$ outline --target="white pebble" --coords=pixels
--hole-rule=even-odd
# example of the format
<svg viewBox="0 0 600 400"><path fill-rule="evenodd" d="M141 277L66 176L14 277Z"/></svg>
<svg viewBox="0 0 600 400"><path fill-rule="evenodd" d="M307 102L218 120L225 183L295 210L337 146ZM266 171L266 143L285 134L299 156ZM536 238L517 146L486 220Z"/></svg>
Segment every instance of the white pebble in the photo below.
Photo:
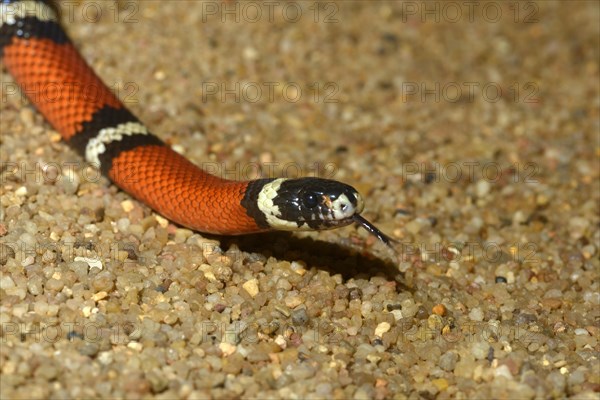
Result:
<svg viewBox="0 0 600 400"><path fill-rule="evenodd" d="M129 342L127 345L127 347L138 352L141 352L143 348L143 346L141 343L137 342Z"/></svg>
<svg viewBox="0 0 600 400"><path fill-rule="evenodd" d="M121 206L124 211L128 213L132 211L133 210L135 206L134 203L130 200L126 200L122 202L121 201Z"/></svg>
<svg viewBox="0 0 600 400"><path fill-rule="evenodd" d="M474 321L483 321L483 317L484 317L483 311L479 308L473 308L469 313L469 318Z"/></svg>
<svg viewBox="0 0 600 400"><path fill-rule="evenodd" d="M48 303L45 301L36 301L34 304L33 309L35 313L41 316L45 316L47 314L48 308Z"/></svg>
<svg viewBox="0 0 600 400"><path fill-rule="evenodd" d="M101 291L97 293L96 293L92 296L92 300L96 301L96 302L105 298L109 295L108 294L106 291Z"/></svg>
<svg viewBox="0 0 600 400"><path fill-rule="evenodd" d="M155 217L160 227L165 228L167 228L169 223L169 221L165 218L159 215L155 215Z"/></svg>
<svg viewBox="0 0 600 400"><path fill-rule="evenodd" d="M512 373L511 375L509 368L505 365L500 365L499 367L494 370L494 375L497 377L504 377L511 380L513 379Z"/></svg>
<svg viewBox="0 0 600 400"><path fill-rule="evenodd" d="M104 365L108 365L112 363L113 359L112 352L110 351L104 351L99 353L97 358L100 363Z"/></svg>
<svg viewBox="0 0 600 400"><path fill-rule="evenodd" d="M10 288L15 287L15 284L11 277L6 275L1 277L0 278L0 289L1 289L5 290Z"/></svg>
<svg viewBox="0 0 600 400"><path fill-rule="evenodd" d="M28 191L27 192L27 188L24 186L22 186L15 190L15 195L18 196L26 196Z"/></svg>
<svg viewBox="0 0 600 400"><path fill-rule="evenodd" d="M20 303L14 305L12 310L12 314L16 317L18 318L22 318L24 314L28 312L29 310L29 304L27 303Z"/></svg>
<svg viewBox="0 0 600 400"><path fill-rule="evenodd" d="M486 358L488 354L489 350L489 344L485 342L475 342L471 347L471 352L474 357L476 360L480 360Z"/></svg>
<svg viewBox="0 0 600 400"><path fill-rule="evenodd" d="M208 303L215 304L220 301L222 300L221 294L219 293L215 293L206 297L206 300Z"/></svg>
<svg viewBox="0 0 600 400"><path fill-rule="evenodd" d="M476 186L476 190L477 196L481 198L486 196L489 192L491 187L490 184L487 180L483 179L477 182Z"/></svg>
<svg viewBox="0 0 600 400"><path fill-rule="evenodd" d="M300 261L292 261L290 266L293 271L299 275L303 276L305 275L307 271L305 268L306 266L304 262Z"/></svg>
<svg viewBox="0 0 600 400"><path fill-rule="evenodd" d="M226 357L231 355L232 354L236 351L236 346L226 342L223 342L219 344L219 348L224 356Z"/></svg>
<svg viewBox="0 0 600 400"><path fill-rule="evenodd" d="M242 286L248 293L250 296L254 298L259 292L258 280L256 279L253 279L246 281Z"/></svg>
<svg viewBox="0 0 600 400"><path fill-rule="evenodd" d="M237 352L244 357L247 357L249 353L250 355L250 350L247 348L241 345L240 345L238 346L237 347Z"/></svg>
<svg viewBox="0 0 600 400"><path fill-rule="evenodd" d="M361 306L361 313L363 317L368 317L370 314L372 310L372 303L369 301L365 301Z"/></svg>
<svg viewBox="0 0 600 400"><path fill-rule="evenodd" d="M402 314L404 317L409 318L413 317L417 312L418 311L418 307L414 302L412 299L406 299L401 302Z"/></svg>
<svg viewBox="0 0 600 400"><path fill-rule="evenodd" d="M390 330L391 326L388 322L382 322L378 324L375 330L375 336L380 337L382 337L382 335Z"/></svg>
<svg viewBox="0 0 600 400"><path fill-rule="evenodd" d="M287 345L287 343L285 339L282 335L278 335L275 339L274 341L280 348L285 349L286 349Z"/></svg>
<svg viewBox="0 0 600 400"><path fill-rule="evenodd" d="M396 309L391 311L391 312L394 316L394 318L397 322L398 321L403 318L403 316L401 310L399 310Z"/></svg>
<svg viewBox="0 0 600 400"><path fill-rule="evenodd" d="M300 305L303 301L301 297L297 295L288 296L285 299L285 305L289 308L293 309Z"/></svg>
<svg viewBox="0 0 600 400"><path fill-rule="evenodd" d="M90 270L93 268L97 268L101 271L103 269L103 265L101 261L97 259L78 256L74 258L74 261L80 261L85 262L88 266Z"/></svg>
<svg viewBox="0 0 600 400"><path fill-rule="evenodd" d="M125 233L127 232L130 225L130 220L127 218L122 218L117 221L117 229L121 232Z"/></svg>
<svg viewBox="0 0 600 400"><path fill-rule="evenodd" d="M26 267L30 265L34 264L35 260L35 259L32 255L28 256L21 262L22 267Z"/></svg>
<svg viewBox="0 0 600 400"><path fill-rule="evenodd" d="M25 107L20 111L19 116L22 122L28 127L30 127L35 123L34 112L30 107Z"/></svg>
<svg viewBox="0 0 600 400"><path fill-rule="evenodd" d="M244 58L249 61L254 61L259 57L259 53L258 52L255 48L251 47L246 47L245 49L244 47L243 54Z"/></svg>
<svg viewBox="0 0 600 400"><path fill-rule="evenodd" d="M71 170L68 169L64 170L61 178L59 184L67 194L72 194L76 193L79 187L80 183L80 178L78 174Z"/></svg>

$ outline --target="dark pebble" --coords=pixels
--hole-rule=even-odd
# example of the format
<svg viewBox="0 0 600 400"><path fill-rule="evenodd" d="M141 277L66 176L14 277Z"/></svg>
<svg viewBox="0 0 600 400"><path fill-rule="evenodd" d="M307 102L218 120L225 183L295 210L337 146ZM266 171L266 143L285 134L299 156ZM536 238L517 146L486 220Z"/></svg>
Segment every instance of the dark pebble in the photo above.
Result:
<svg viewBox="0 0 600 400"><path fill-rule="evenodd" d="M490 346L488 350L487 359L490 363L493 361L494 357L494 348Z"/></svg>
<svg viewBox="0 0 600 400"><path fill-rule="evenodd" d="M70 341L76 338L82 339L82 341L84 337L81 333L73 331L69 331L66 335L66 338Z"/></svg>
<svg viewBox="0 0 600 400"><path fill-rule="evenodd" d="M15 256L15 252L13 248L9 246L4 244L0 244L0 265L5 265L7 262L9 258L14 258Z"/></svg>
<svg viewBox="0 0 600 400"><path fill-rule="evenodd" d="M537 321L537 317L535 315L531 314L523 313L519 313L515 318L515 323L518 324L526 324Z"/></svg>
<svg viewBox="0 0 600 400"><path fill-rule="evenodd" d="M419 307L416 314L416 318L421 320L426 319L430 316L429 315L426 308L423 306L419 306Z"/></svg>
<svg viewBox="0 0 600 400"><path fill-rule="evenodd" d="M309 318L305 308L301 308L292 312L292 321L294 325L298 325L302 326L306 324L307 323Z"/></svg>
<svg viewBox="0 0 600 400"><path fill-rule="evenodd" d="M85 343L79 350L79 352L83 355L91 357L95 356L98 352L99 348L98 344L94 343Z"/></svg>
<svg viewBox="0 0 600 400"><path fill-rule="evenodd" d="M228 307L224 304L218 303L216 305L215 303L214 309L216 312L221 313Z"/></svg>
<svg viewBox="0 0 600 400"><path fill-rule="evenodd" d="M399 208L394 211L394 216L401 215L411 215L411 213L410 211L406 209Z"/></svg>
<svg viewBox="0 0 600 400"><path fill-rule="evenodd" d="M349 300L356 300L361 298L362 294L361 290L358 288L352 288L350 291L348 296Z"/></svg>
<svg viewBox="0 0 600 400"><path fill-rule="evenodd" d="M436 178L436 174L431 172L427 172L424 177L424 183L426 184L430 184L434 182Z"/></svg>

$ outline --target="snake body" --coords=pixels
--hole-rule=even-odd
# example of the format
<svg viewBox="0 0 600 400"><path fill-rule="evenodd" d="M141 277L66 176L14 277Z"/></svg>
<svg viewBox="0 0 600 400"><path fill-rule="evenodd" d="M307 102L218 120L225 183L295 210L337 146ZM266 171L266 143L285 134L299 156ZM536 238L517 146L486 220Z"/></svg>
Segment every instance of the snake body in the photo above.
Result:
<svg viewBox="0 0 600 400"><path fill-rule="evenodd" d="M94 164L119 187L174 222L198 231L215 234L234 235L277 230L317 230L335 228L357 222L386 242L388 238L360 216L364 203L359 193L352 187L337 181L317 178L287 179L283 178L242 181L226 180L207 173L173 150L144 126L108 88L84 60L60 25L56 11L48 2L37 0L2 0L0 4L0 55L6 68L31 102L62 137L69 144L89 162ZM30 94L41 88L45 91L43 96Z"/></svg>

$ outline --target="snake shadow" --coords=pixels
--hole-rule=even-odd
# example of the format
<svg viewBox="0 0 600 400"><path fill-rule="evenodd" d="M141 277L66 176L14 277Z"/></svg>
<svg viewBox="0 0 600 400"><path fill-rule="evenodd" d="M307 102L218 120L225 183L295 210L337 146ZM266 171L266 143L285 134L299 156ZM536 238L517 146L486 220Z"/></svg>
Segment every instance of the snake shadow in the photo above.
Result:
<svg viewBox="0 0 600 400"><path fill-rule="evenodd" d="M297 237L288 232L276 232L251 235L228 237L217 237L221 242L222 248L226 249L234 244L242 251L252 253L259 253L266 257L272 257L289 262L296 261L305 262L307 271L313 267L334 274L340 274L345 281L352 279L368 279L376 275L397 283L399 289L410 290L403 283L403 277L393 260L381 258L371 253L342 245L306 237L304 238Z"/></svg>

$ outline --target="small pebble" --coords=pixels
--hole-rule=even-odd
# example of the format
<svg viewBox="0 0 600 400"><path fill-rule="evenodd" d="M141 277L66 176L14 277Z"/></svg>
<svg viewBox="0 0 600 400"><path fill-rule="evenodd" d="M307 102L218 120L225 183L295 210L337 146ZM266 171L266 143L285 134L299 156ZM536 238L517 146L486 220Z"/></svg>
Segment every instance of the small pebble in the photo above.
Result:
<svg viewBox="0 0 600 400"><path fill-rule="evenodd" d="M15 287L15 284L11 277L3 274L4 275L0 275L0 289L6 290L11 288Z"/></svg>
<svg viewBox="0 0 600 400"><path fill-rule="evenodd" d="M483 321L484 316L483 311L479 308L473 308L469 313L469 317L472 321L476 321L478 322Z"/></svg>
<svg viewBox="0 0 600 400"><path fill-rule="evenodd" d="M295 295L293 296L289 296L285 298L285 303L288 308L293 309L302 304L303 300L301 296Z"/></svg>
<svg viewBox="0 0 600 400"><path fill-rule="evenodd" d="M22 197L27 195L28 191L26 187L24 186L22 186L15 190L15 195L18 196Z"/></svg>
<svg viewBox="0 0 600 400"><path fill-rule="evenodd" d="M103 265L101 260L94 258L82 257L78 256L73 258L74 261L80 261L84 262L88 265L89 269L96 268L101 270L103 269Z"/></svg>
<svg viewBox="0 0 600 400"><path fill-rule="evenodd" d="M397 309L395 309L391 311L391 314L393 314L395 320L398 321L402 319L403 317L402 311Z"/></svg>
<svg viewBox="0 0 600 400"><path fill-rule="evenodd" d="M459 359L459 357L457 353L453 351L443 353L439 360L438 364L440 368L444 370L449 372L453 371Z"/></svg>
<svg viewBox="0 0 600 400"><path fill-rule="evenodd" d="M449 385L448 381L446 379L440 378L438 379L434 379L430 382L439 390L437 391L443 391L447 389Z"/></svg>
<svg viewBox="0 0 600 400"><path fill-rule="evenodd" d="M444 305L442 304L437 304L432 308L432 312L437 315L442 316L446 313L446 309Z"/></svg>
<svg viewBox="0 0 600 400"><path fill-rule="evenodd" d="M596 247L592 244L588 244L590 245L587 245L582 248L582 255L583 255L585 259L590 259L594 256L596 252Z"/></svg>
<svg viewBox="0 0 600 400"><path fill-rule="evenodd" d="M511 380L514 378L513 377L509 369L506 365L501 365L494 369L494 375L497 377L503 377Z"/></svg>
<svg viewBox="0 0 600 400"><path fill-rule="evenodd" d="M401 308L402 313L405 318L412 318L416 314L419 309L419 308L414 302L411 298L406 300L402 301L401 306L402 304L402 310Z"/></svg>
<svg viewBox="0 0 600 400"><path fill-rule="evenodd" d="M26 256L21 263L22 267L26 267L34 264L35 262L35 258L32 256Z"/></svg>
<svg viewBox="0 0 600 400"><path fill-rule="evenodd" d="M256 279L251 279L247 281L242 285L242 286L250 296L254 298L259 292L258 280Z"/></svg>
<svg viewBox="0 0 600 400"><path fill-rule="evenodd" d="M0 265L4 265L7 263L8 259L14 258L15 256L15 252L13 248L3 243L0 243Z"/></svg>
<svg viewBox="0 0 600 400"><path fill-rule="evenodd" d="M94 301L98 301L103 299L107 297L108 295L109 294L105 291L101 291L97 293L95 293L92 297L92 298Z"/></svg>
<svg viewBox="0 0 600 400"><path fill-rule="evenodd" d="M95 356L98 352L99 351L99 347L97 343L84 342L84 345L80 348L79 352L83 355L91 357Z"/></svg>
<svg viewBox="0 0 600 400"><path fill-rule="evenodd" d="M382 337L384 333L388 332L390 330L391 326L388 322L382 322L377 325L377 326L374 333L376 337Z"/></svg>
<svg viewBox="0 0 600 400"><path fill-rule="evenodd" d="M490 183L487 179L482 179L477 182L476 186L477 196L481 198L484 197L489 194L491 187Z"/></svg>
<svg viewBox="0 0 600 400"><path fill-rule="evenodd" d="M46 282L45 287L49 290L56 292L57 292L61 291L65 284L64 280L51 278Z"/></svg>
<svg viewBox="0 0 600 400"><path fill-rule="evenodd" d="M303 326L308 322L309 318L305 308L299 308L301 309L294 310L292 313L292 321L294 325L299 326Z"/></svg>
<svg viewBox="0 0 600 400"><path fill-rule="evenodd" d="M121 202L121 207L126 213L130 213L135 207L135 205L133 201L131 200L126 200Z"/></svg>
<svg viewBox="0 0 600 400"><path fill-rule="evenodd" d="M486 358L488 354L489 350L489 344L486 342L476 342L471 345L471 352L472 354L476 360L481 360Z"/></svg>
<svg viewBox="0 0 600 400"><path fill-rule="evenodd" d="M292 270L296 273L301 276L304 276L306 273L307 272L305 263L301 261L293 261L290 266Z"/></svg>
<svg viewBox="0 0 600 400"><path fill-rule="evenodd" d="M228 343L227 342L223 342L219 344L219 348L224 356L227 357L233 354L236 350L236 346Z"/></svg>

